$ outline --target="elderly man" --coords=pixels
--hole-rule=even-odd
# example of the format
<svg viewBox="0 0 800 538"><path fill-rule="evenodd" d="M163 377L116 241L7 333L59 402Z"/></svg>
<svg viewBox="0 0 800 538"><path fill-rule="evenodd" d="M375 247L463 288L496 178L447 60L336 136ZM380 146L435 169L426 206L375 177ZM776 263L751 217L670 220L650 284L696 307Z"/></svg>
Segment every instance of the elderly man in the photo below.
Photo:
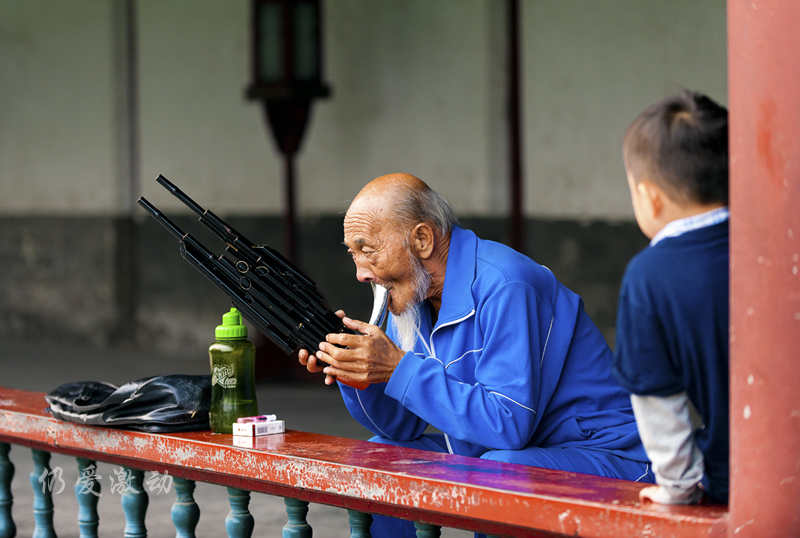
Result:
<svg viewBox="0 0 800 538"><path fill-rule="evenodd" d="M354 199L344 219L345 243L355 262L358 281L376 283L388 289L390 297L387 333L375 326L345 317L344 324L361 334L329 334L317 354L327 365L321 365L303 349L299 359L311 372L324 368L327 383L343 378L372 383L362 391L339 383L344 400L353 417L376 435L372 441L442 452L632 480L653 481L636 427L628 396L611 377L612 354L603 337L584 310L581 298L562 285L548 269L506 246L482 239L460 226L450 205L420 179L406 174L390 174L371 181ZM429 424L441 433L423 434Z"/></svg>

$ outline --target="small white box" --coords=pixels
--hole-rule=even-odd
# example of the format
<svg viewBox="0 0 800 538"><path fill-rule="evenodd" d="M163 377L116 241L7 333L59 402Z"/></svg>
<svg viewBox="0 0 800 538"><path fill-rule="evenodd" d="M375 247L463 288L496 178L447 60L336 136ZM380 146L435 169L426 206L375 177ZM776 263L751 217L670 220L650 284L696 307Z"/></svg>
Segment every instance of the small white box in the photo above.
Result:
<svg viewBox="0 0 800 538"><path fill-rule="evenodd" d="M245 448L252 448L269 451L277 449L284 441L284 434L269 435L265 435L256 437L246 436L232 436L233 446Z"/></svg>
<svg viewBox="0 0 800 538"><path fill-rule="evenodd" d="M271 421L254 423L233 423L233 435L250 437L267 435L279 433L283 433L285 431L284 420Z"/></svg>

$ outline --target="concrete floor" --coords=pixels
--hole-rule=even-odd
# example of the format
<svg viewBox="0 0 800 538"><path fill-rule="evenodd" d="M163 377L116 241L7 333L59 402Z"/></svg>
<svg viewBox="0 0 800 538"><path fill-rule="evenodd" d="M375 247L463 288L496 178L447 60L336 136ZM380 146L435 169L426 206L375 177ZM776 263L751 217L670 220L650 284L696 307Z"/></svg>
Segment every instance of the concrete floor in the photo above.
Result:
<svg viewBox="0 0 800 538"><path fill-rule="evenodd" d="M74 381L106 381L117 385L152 375L208 373L208 357L181 357L160 355L129 348L84 348L76 346L10 341L0 341L0 385L16 388L48 392L63 383ZM257 393L260 413L275 413L286 421L286 428L358 439L367 439L372 435L350 417L336 388L324 386L321 376L318 382L258 382ZM79 537L77 521L78 506L72 489L80 477L74 458L53 454L51 468L60 470L64 486L62 491L53 495L55 528L59 538ZM33 496L30 476L33 466L29 448L12 446L10 456L16 470L11 490L14 496L13 515L19 537L31 537L34 529L32 510ZM99 463L97 470L102 490L98 507L100 518L99 537L123 536L124 521L119 492L112 487L118 480L119 467ZM197 538L225 536L224 520L230 509L225 488L198 482L194 496L202 514L196 533ZM287 519L281 498L253 492L249 509L256 520L253 536L279 536ZM173 538L176 533L169 514L176 497L173 489L148 492L149 504L145 523L150 537ZM310 506L308 521L316 538L349 537L346 511L338 508L315 504ZM453 538L473 535L462 531L443 529L443 536ZM56 481L54 492L59 490L60 481Z"/></svg>

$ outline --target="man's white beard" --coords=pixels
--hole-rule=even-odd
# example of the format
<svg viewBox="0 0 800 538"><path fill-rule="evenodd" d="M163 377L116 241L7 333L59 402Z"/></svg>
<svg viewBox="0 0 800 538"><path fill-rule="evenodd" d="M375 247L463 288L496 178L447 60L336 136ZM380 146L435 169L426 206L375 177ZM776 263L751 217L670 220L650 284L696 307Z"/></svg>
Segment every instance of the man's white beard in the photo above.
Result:
<svg viewBox="0 0 800 538"><path fill-rule="evenodd" d="M431 276L423 267L420 261L410 252L408 253L412 267L412 276L415 288L415 293L411 300L400 314L394 317L397 343L400 348L405 351L411 351L418 337L418 332L420 321L421 307L425 299L430 288L431 280Z"/></svg>

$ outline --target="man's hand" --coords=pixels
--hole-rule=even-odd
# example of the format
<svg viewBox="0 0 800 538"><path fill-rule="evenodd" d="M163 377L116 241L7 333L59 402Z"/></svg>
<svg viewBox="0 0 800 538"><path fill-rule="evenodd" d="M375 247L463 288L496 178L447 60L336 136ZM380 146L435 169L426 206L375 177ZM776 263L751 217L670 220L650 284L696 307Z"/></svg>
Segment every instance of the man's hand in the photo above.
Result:
<svg viewBox="0 0 800 538"><path fill-rule="evenodd" d="M321 362L317 362L316 355L305 349L300 349L298 353L298 359L301 364L306 367L309 372L314 373L321 372L326 365ZM330 385L336 381L335 377L330 375L326 375L325 384ZM345 319L345 314L343 310L340 310L335 313L340 319Z"/></svg>
<svg viewBox="0 0 800 538"><path fill-rule="evenodd" d="M374 325L344 317L343 322L347 327L361 334L334 333L327 335L326 342L320 344L320 349L316 355L322 362L327 363L323 370L327 375L325 384L331 384L337 376L364 383L378 383L388 381L397 365L406 353L396 346L380 328ZM300 361L311 371L319 371L320 367L315 358L312 363L310 356L300 354Z"/></svg>
<svg viewBox="0 0 800 538"><path fill-rule="evenodd" d="M326 343L320 343L320 350L314 353L304 349L299 350L298 360L309 372L316 373L322 371L326 373L325 384L329 385L334 383L338 377L359 382L372 383L387 381L405 353L393 343L379 327L345 317L344 311L340 310L335 313L342 319L346 326L361 333L356 335L340 334L328 334Z"/></svg>

